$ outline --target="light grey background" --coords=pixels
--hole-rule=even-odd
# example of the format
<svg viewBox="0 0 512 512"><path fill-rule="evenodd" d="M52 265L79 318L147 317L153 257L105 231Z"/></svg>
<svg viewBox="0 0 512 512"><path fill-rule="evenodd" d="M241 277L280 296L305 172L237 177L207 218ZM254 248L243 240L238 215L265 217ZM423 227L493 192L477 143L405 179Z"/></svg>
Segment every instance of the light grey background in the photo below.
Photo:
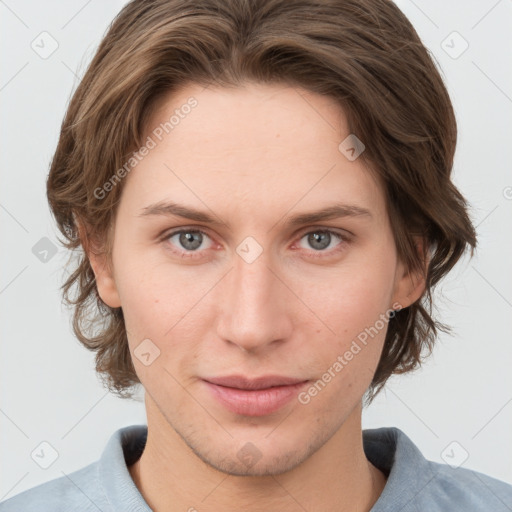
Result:
<svg viewBox="0 0 512 512"><path fill-rule="evenodd" d="M0 201L1 243L0 307L1 315L1 397L0 410L1 448L0 501L36 485L74 471L98 459L110 435L121 426L146 422L141 392L140 401L123 401L108 394L94 374L94 355L85 351L71 333L70 316L62 305L59 290L67 257L62 248L44 264L32 251L44 236L57 245L56 233L45 198L45 181L66 105L108 25L125 1L20 1L0 1L0 31L2 54L0 85L2 145ZM399 0L399 4L437 60L451 94L459 124L459 140L453 179L471 204L471 214L480 238L476 257L460 262L436 294L441 319L455 327L455 337L441 335L433 356L418 372L394 378L363 416L363 427L397 426L406 432L430 460L452 462L512 483L512 238L512 186L510 128L512 109L512 75L510 65L512 50L512 4L511 0L431 1ZM31 457L32 452L40 453L44 440L59 454L49 469L42 469ZM31 48L32 43L41 52L51 50L52 38L59 44L55 52L44 59ZM44 30L52 36L39 36ZM52 451L43 444L46 455Z"/></svg>

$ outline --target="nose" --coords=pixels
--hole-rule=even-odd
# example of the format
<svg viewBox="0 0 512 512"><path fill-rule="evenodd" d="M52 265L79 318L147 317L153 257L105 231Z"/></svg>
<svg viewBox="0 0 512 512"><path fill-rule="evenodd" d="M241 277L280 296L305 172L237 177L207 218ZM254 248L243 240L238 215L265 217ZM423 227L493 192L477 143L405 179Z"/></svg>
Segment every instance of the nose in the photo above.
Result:
<svg viewBox="0 0 512 512"><path fill-rule="evenodd" d="M263 351L271 345L275 346L289 338L293 329L292 312L296 299L285 283L285 278L275 269L276 265L271 262L269 256L265 251L250 263L236 253L233 259L233 267L222 283L222 287L218 290L219 296L219 316L217 320L217 336L227 342L233 344L246 351Z"/></svg>

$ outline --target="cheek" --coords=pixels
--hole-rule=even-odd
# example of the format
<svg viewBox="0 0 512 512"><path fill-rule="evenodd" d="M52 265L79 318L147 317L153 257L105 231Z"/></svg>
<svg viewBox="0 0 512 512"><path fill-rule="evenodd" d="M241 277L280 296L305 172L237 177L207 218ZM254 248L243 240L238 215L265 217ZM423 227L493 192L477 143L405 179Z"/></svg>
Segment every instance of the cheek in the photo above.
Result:
<svg viewBox="0 0 512 512"><path fill-rule="evenodd" d="M120 248L114 263L116 270L116 284L120 297L125 318L129 322L145 329L149 328L160 337L181 317L191 308L205 286L201 285L201 280L192 278L185 273L177 271L175 266L171 265L163 259L161 250L157 248L149 250L143 247L139 250L127 247L125 251Z"/></svg>
<svg viewBox="0 0 512 512"><path fill-rule="evenodd" d="M328 332L324 337L317 331L314 345L309 345L306 350L309 370L308 375L315 374L315 380L302 398L301 404L313 403L313 409L336 410L343 415L356 404L370 384L378 364L382 350L389 321L380 320L385 311L381 306L381 301L365 295L362 301L352 300L342 304L337 308L333 307L328 311L324 310L325 320L335 333Z"/></svg>
<svg viewBox="0 0 512 512"><path fill-rule="evenodd" d="M339 339L346 340L355 337L366 328L372 326L384 314L389 310L393 287L393 267L385 262L379 262L374 260L344 268L335 273L331 273L329 281L315 288L309 287L304 291L308 296L308 304L316 305L317 314L331 327Z"/></svg>
<svg viewBox="0 0 512 512"><path fill-rule="evenodd" d="M166 305L163 299L162 293L165 288L164 283L156 283L145 274L138 274L135 279L133 273L127 272L120 280L118 286L125 322L128 329L132 334L136 332L147 337L150 334L155 337L160 337L164 326L167 322L166 316L173 312L166 310Z"/></svg>
<svg viewBox="0 0 512 512"><path fill-rule="evenodd" d="M314 348L309 358L317 374L334 383L333 388L346 390L353 386L357 389L366 387L371 380L381 353L389 321L389 300L392 288L392 276L387 263L380 266L368 262L360 268L351 267L332 275L327 286L304 289L305 301L315 312L325 325L317 321L309 324L309 333L314 328Z"/></svg>
<svg viewBox="0 0 512 512"><path fill-rule="evenodd" d="M140 264L134 258L120 263L118 267L118 286L132 357L136 356L143 341L149 339L157 347L152 350L159 353L156 366L164 365L170 368L180 362L187 354L192 357L196 350L194 346L204 337L203 329L212 324L204 321L204 303L200 300L205 298L212 286L211 281L207 276L201 278L190 273L178 272L168 265L156 262ZM134 365L139 376L143 375L147 368L134 358Z"/></svg>
<svg viewBox="0 0 512 512"><path fill-rule="evenodd" d="M192 331L187 314L193 305L190 295L195 295L189 289L185 294L180 284L167 278L163 279L164 274L154 267L150 271L142 272L135 279L132 273L127 272L122 280L120 294L132 361L137 375L143 386L154 394L156 385L161 385L168 391L174 393L178 390L172 377L176 374L175 368L181 366L184 358L190 357L194 350L190 343L193 338L200 339L197 332Z"/></svg>

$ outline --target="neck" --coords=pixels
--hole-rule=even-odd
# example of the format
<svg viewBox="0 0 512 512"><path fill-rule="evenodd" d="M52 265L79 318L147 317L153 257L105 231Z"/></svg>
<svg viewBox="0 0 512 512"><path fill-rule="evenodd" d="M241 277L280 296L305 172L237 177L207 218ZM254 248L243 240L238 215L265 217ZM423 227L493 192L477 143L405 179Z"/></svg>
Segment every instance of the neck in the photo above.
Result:
<svg viewBox="0 0 512 512"><path fill-rule="evenodd" d="M286 512L302 510L343 512L356 510L369 512L385 486L386 476L367 460L363 450L361 424L361 405L357 406L339 429L325 444L302 463L285 473L261 476L238 476L219 471L201 460L159 413L154 403L147 402L148 416L148 437L143 453L139 460L128 468L134 482L153 512L169 512L207 509L211 511L228 512L240 511L257 512L276 509Z"/></svg>

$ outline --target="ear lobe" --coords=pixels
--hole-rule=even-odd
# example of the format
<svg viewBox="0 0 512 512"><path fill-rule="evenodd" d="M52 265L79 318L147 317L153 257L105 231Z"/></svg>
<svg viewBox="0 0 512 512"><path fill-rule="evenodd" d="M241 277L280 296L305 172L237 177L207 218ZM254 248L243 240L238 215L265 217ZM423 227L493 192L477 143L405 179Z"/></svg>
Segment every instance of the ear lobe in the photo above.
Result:
<svg viewBox="0 0 512 512"><path fill-rule="evenodd" d="M399 262L397 277L393 299L394 303L399 303L402 309L408 307L419 299L425 291L426 285L426 277L429 261L425 248L426 244L424 239L420 237L415 237L416 247L423 262L423 267L416 271L410 272L405 269L403 263Z"/></svg>
<svg viewBox="0 0 512 512"><path fill-rule="evenodd" d="M98 293L103 302L112 308L116 308L121 307L121 301L117 289L112 269L105 251L101 249L98 243L85 227L85 225L77 221L78 228L82 245L94 273Z"/></svg>

